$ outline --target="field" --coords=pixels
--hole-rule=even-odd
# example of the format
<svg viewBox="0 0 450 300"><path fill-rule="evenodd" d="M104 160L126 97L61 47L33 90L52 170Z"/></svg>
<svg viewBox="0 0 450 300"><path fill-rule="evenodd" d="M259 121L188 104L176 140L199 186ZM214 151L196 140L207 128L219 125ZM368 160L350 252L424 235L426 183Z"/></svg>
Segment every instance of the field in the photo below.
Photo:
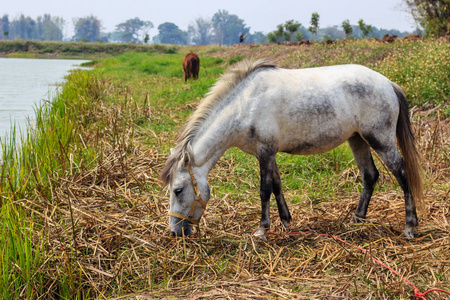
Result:
<svg viewBox="0 0 450 300"><path fill-rule="evenodd" d="M21 140L4 145L1 169L0 260L0 299L232 299L410 299L414 294L414 285L422 293L434 288L450 291L450 85L450 44L444 40L420 41L400 41L390 44L364 40L306 46L264 45L236 47L183 47L168 51L146 52L127 52L119 56L95 60L91 71L74 71L56 100L37 109L37 122ZM363 64L383 74L404 88L409 102L414 129L422 156L423 179L426 198L416 238L408 239L403 236L404 220L404 202L401 190L393 177L374 155L380 175L365 223L354 223L352 219L362 188L360 175L347 144L323 154L311 156L278 155L277 159L286 199L293 217L290 234L281 226L274 200L271 207L271 232L266 241L253 237L260 220L259 173L257 160L236 149L228 150L209 175L211 199L194 237L171 238L168 229L169 194L157 177L181 128L208 90L230 65L247 58L266 58L285 68L301 68L348 63ZM197 52L201 59L200 78L185 83L181 65L182 57L191 50ZM433 291L426 295L426 299L449 299L447 294ZM395 270L398 275L375 262L374 258Z"/></svg>

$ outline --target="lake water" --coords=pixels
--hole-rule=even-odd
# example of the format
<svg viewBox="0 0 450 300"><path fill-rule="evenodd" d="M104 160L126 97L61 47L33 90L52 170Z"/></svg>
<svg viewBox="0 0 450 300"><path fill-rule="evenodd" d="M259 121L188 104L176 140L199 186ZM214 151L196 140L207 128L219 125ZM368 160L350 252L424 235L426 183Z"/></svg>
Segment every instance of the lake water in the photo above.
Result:
<svg viewBox="0 0 450 300"><path fill-rule="evenodd" d="M0 58L0 138L3 142L9 134L12 125L15 124L16 130L25 131L26 127L34 118L34 108L44 100L50 101L56 94L58 87L63 82L71 69L79 68L80 64L87 61L85 60L47 59L30 59Z"/></svg>

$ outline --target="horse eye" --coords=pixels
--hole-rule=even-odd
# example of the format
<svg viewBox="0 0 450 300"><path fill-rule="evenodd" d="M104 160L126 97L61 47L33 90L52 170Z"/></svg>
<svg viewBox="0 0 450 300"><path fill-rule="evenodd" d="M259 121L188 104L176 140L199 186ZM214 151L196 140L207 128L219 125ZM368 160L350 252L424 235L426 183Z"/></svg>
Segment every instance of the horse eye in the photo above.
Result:
<svg viewBox="0 0 450 300"><path fill-rule="evenodd" d="M180 195L183 189L182 188L178 188L174 190L175 195L178 196L179 196L179 193Z"/></svg>

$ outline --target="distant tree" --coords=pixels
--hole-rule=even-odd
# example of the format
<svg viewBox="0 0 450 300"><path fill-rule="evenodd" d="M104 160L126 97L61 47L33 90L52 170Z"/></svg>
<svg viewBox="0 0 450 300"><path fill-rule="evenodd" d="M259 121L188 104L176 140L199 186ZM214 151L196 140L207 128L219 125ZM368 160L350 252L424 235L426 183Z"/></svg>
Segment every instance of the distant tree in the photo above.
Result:
<svg viewBox="0 0 450 300"><path fill-rule="evenodd" d="M277 41L277 37L276 32L270 32L268 35L268 39L269 43L276 43Z"/></svg>
<svg viewBox="0 0 450 300"><path fill-rule="evenodd" d="M300 26L299 30L298 28L298 32L302 33L302 39L306 39L311 40L315 37L314 36L309 30L309 29L303 26Z"/></svg>
<svg viewBox="0 0 450 300"><path fill-rule="evenodd" d="M247 43L264 44L268 42L268 36L266 35L262 32L258 31L248 35L246 39L249 42Z"/></svg>
<svg viewBox="0 0 450 300"><path fill-rule="evenodd" d="M0 38L22 39L45 40L61 41L63 37L63 29L65 22L63 18L59 17L53 17L48 14L44 14L44 16L38 16L36 20L35 20L30 17L26 17L22 14L10 22L8 15L4 15L0 20Z"/></svg>
<svg viewBox="0 0 450 300"><path fill-rule="evenodd" d="M413 17L425 30L426 36L442 36L450 34L450 0L404 0L409 10Z"/></svg>
<svg viewBox="0 0 450 300"><path fill-rule="evenodd" d="M63 37L63 29L65 22L63 18L59 17L52 17L48 14L44 14L44 17L38 17L39 31L39 39L42 40L58 41L62 41Z"/></svg>
<svg viewBox="0 0 450 300"><path fill-rule="evenodd" d="M75 31L74 40L78 41L82 41L91 42L98 41L100 38L100 34L101 24L100 20L96 17L91 15L87 17L74 19L74 23Z"/></svg>
<svg viewBox="0 0 450 300"><path fill-rule="evenodd" d="M277 41L279 42L283 42L283 41L285 34L284 36L285 31L284 33L284 28L283 24L279 24L278 26L277 24L277 30L275 32L276 38L277 36Z"/></svg>
<svg viewBox="0 0 450 300"><path fill-rule="evenodd" d="M309 27L309 31L312 33L313 33L315 41L317 41L317 34L319 27L319 19L320 17L318 13L316 12L312 13L310 24L312 25Z"/></svg>
<svg viewBox="0 0 450 300"><path fill-rule="evenodd" d="M159 34L152 37L153 44L154 43L158 44L161 43L160 39Z"/></svg>
<svg viewBox="0 0 450 300"><path fill-rule="evenodd" d="M0 39L8 39L9 35L10 25L9 17L6 13L0 20Z"/></svg>
<svg viewBox="0 0 450 300"><path fill-rule="evenodd" d="M180 30L178 26L173 23L167 22L164 23L158 26L159 34L159 40L161 43L170 44L186 44L187 42L187 33Z"/></svg>
<svg viewBox="0 0 450 300"><path fill-rule="evenodd" d="M250 28L246 26L243 20L236 15L230 14L225 10L220 10L212 16L212 25L214 29L214 33L217 41L220 45L232 45L239 42L239 37L241 33L248 34L250 30Z"/></svg>
<svg viewBox="0 0 450 300"><path fill-rule="evenodd" d="M225 40L225 33L226 27L229 17L229 13L225 10L226 11L219 10L218 12L213 15L212 22L217 43L220 45L224 44Z"/></svg>
<svg viewBox="0 0 450 300"><path fill-rule="evenodd" d="M290 41L293 41L295 32L296 32L301 25L299 22L292 20L288 20L290 21L286 21L285 25L284 23L284 27L290 34Z"/></svg>
<svg viewBox="0 0 450 300"><path fill-rule="evenodd" d="M149 34L147 33L146 32L144 39L144 44L148 44L148 42L150 38Z"/></svg>
<svg viewBox="0 0 450 300"><path fill-rule="evenodd" d="M149 30L153 28L153 23L149 21L143 21L136 17L136 18L126 20L125 22L116 25L116 30L122 34L122 41L127 42L136 43L140 41L139 37L142 32L143 37Z"/></svg>
<svg viewBox="0 0 450 300"><path fill-rule="evenodd" d="M350 21L347 19L343 21L342 26L343 29L345 34L346 38L350 38L352 36L353 32L353 28L350 24Z"/></svg>
<svg viewBox="0 0 450 300"><path fill-rule="evenodd" d="M29 17L25 17L22 13L18 18L13 20L10 24L10 29L9 33L11 37L11 39L37 39L38 37L37 25L36 21Z"/></svg>
<svg viewBox="0 0 450 300"><path fill-rule="evenodd" d="M327 39L334 40L342 39L346 36L345 35L343 31L339 29L337 25L333 26L330 26L319 30L320 35L322 36L322 40L329 40Z"/></svg>
<svg viewBox="0 0 450 300"><path fill-rule="evenodd" d="M366 37L372 32L372 26L370 25L366 25L364 21L362 20L364 19L360 19L358 22L359 27L361 30L365 38Z"/></svg>
<svg viewBox="0 0 450 300"><path fill-rule="evenodd" d="M214 37L213 34L213 30L212 24L210 19L202 18L198 18L188 27L188 31L190 34L193 42L198 45L207 45L213 42Z"/></svg>
<svg viewBox="0 0 450 300"><path fill-rule="evenodd" d="M295 35L296 40L299 41L303 40L303 33L301 32L296 32Z"/></svg>

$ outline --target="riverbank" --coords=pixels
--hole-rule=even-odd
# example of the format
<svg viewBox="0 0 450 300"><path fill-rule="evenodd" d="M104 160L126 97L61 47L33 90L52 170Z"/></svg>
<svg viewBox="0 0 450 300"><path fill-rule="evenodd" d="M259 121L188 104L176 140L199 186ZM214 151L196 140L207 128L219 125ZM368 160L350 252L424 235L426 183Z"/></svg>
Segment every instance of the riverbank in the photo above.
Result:
<svg viewBox="0 0 450 300"><path fill-rule="evenodd" d="M82 59L90 59L103 58L115 56L131 51L137 52L164 53L168 54L177 52L178 46L154 44L149 45L126 43L109 43L63 42L43 41L27 40L15 40L11 41L5 40L0 40L0 57L19 58L59 58Z"/></svg>
<svg viewBox="0 0 450 300"><path fill-rule="evenodd" d="M333 234L364 248L416 284L422 292L432 287L450 290L450 255L448 198L450 186L450 139L448 69L449 43L426 41L383 44L367 41L356 41L349 43L305 46L265 45L238 47L197 47L201 62L199 79L185 82L181 65L182 57L193 48L184 47L171 54L148 52L128 52L116 57L96 60L92 71L77 71L70 75L61 95L38 110L36 125L21 142L19 147L8 147L1 173L0 243L3 247L0 275L0 295L4 298L28 298L113 299L117 297L135 298L254 297L368 298L408 298L413 289L400 278L373 263L366 255L328 238L303 234L272 236L265 243L251 237L259 221L259 174L257 160L233 148L226 152L208 177L213 195L196 237L183 239L170 238L167 226L168 194L161 186L158 175L179 131L204 95L222 73L235 62L248 58L268 58L283 67L298 68L348 63L359 63L380 72L401 85L406 91L423 160L426 206L420 217L421 224L416 239L403 239L404 204L401 192L393 177L376 158L376 164L381 174L369 211L366 224L354 223L349 218L354 211L362 188L360 176L346 143L333 151L313 156L291 156L281 153L277 159L286 198L293 217L292 230ZM284 232L274 205L271 210L273 232Z"/></svg>

